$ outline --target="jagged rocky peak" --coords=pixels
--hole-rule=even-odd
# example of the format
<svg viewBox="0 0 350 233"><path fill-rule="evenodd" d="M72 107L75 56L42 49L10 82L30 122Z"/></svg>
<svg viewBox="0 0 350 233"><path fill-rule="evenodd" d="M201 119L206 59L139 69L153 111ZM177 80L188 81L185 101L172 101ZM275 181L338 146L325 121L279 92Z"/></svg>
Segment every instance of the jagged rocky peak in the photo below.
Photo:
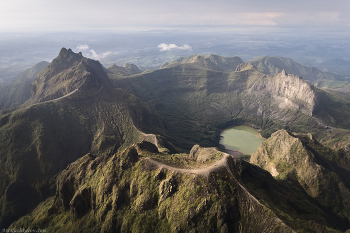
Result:
<svg viewBox="0 0 350 233"><path fill-rule="evenodd" d="M284 69L283 69L281 73L282 76L284 76L288 75Z"/></svg>
<svg viewBox="0 0 350 233"><path fill-rule="evenodd" d="M285 171L283 169L279 169L280 163L285 163L289 164L295 168L300 163L306 162L311 163L312 157L307 151L299 138L291 134L285 130L279 130L272 134L270 138L265 141L252 155L250 159L250 162L270 172L274 177ZM305 174L303 170L300 170L301 174Z"/></svg>
<svg viewBox="0 0 350 233"><path fill-rule="evenodd" d="M36 103L56 99L69 94L79 89L84 90L95 88L99 88L103 86L109 87L111 83L103 67L99 62L83 57L81 53L75 53L70 49L62 48L58 56L53 60L51 64L44 69L36 78L31 85L32 98L32 103Z"/></svg>

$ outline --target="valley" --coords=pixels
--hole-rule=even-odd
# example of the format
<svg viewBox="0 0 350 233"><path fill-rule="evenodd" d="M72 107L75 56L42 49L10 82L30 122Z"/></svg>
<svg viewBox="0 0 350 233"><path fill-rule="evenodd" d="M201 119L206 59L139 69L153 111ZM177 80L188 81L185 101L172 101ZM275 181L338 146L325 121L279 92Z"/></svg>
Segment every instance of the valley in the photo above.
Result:
<svg viewBox="0 0 350 233"><path fill-rule="evenodd" d="M240 57L224 57L216 55L192 55L167 62L157 69L142 71L136 65L127 63L123 66L111 65L106 68L98 61L84 57L82 53L75 53L70 49L62 48L57 56L50 64L44 63L27 71L8 86L2 87L0 97L0 228L47 229L54 232L275 232L343 232L350 228L349 198L350 194L350 96L337 90L339 82L349 82L345 78L301 65L288 58L280 57L261 57L245 63ZM224 133L224 138L238 142L227 154L220 144L227 144L219 139L223 129L229 133L232 125L239 125L238 130L253 131L254 135L246 138L238 131L232 139ZM245 156L238 152L244 145L252 150L241 149ZM253 146L252 137L259 141ZM267 140L260 138L256 129Z"/></svg>

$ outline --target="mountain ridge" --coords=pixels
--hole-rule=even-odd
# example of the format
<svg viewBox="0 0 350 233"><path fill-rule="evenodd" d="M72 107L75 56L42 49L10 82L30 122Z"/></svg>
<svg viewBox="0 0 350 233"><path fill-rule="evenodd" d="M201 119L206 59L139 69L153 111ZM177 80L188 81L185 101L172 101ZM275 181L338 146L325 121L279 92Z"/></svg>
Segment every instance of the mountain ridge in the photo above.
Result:
<svg viewBox="0 0 350 233"><path fill-rule="evenodd" d="M159 68L163 68L170 67L177 64L191 63L193 65L197 66L214 70L214 71L229 72L235 71L237 66L240 64L244 63L242 59L237 56L233 57L224 57L212 54L206 56L204 55L194 55L186 57L182 57L175 60L164 64Z"/></svg>
<svg viewBox="0 0 350 233"><path fill-rule="evenodd" d="M108 77L104 72L102 78L94 71L102 71L100 63L86 59L83 71L88 70L92 74L83 76L83 82L76 82L76 75L72 72L64 72L71 69L69 60L73 60L73 67L78 67L82 56L63 49L56 60L37 76L36 82L42 85L38 92L44 95L34 95L30 101L34 104L0 115L0 206L2 210L0 218L0 226L6 227L17 218L33 208L38 203L52 194L54 181L56 175L69 164L90 151L96 155L110 155L129 145L144 139L153 141L156 136L147 135L143 133L160 133L166 130L166 125L163 119L154 111L137 98L123 90L104 85L103 79ZM45 88L51 88L55 90L60 90L60 81L65 84L62 92L74 89L78 85L79 90L62 98L47 94ZM58 89L54 86L46 85L45 80L39 80L43 77L57 81ZM73 82L68 82L70 77Z"/></svg>

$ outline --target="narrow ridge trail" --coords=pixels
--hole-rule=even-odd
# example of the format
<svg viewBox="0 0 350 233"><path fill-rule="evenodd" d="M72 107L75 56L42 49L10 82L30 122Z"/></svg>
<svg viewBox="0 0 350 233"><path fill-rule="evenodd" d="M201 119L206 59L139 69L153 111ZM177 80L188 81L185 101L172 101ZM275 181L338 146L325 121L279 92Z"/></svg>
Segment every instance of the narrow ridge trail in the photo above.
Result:
<svg viewBox="0 0 350 233"><path fill-rule="evenodd" d="M65 98L73 94L78 91L80 90L78 88L69 93L65 95L55 99L45 101L33 104L25 108L26 109L30 108L30 107L46 103L50 102L54 102Z"/></svg>
<svg viewBox="0 0 350 233"><path fill-rule="evenodd" d="M150 158L145 158L141 160L146 161L147 161L157 166L161 169L163 168L172 171L180 173L201 175L206 178L208 178L210 173L219 169L228 167L228 162L227 160L229 157L236 158L230 154L224 153L224 157L212 164L202 168L188 168L190 169L182 168L178 168L167 165L157 161Z"/></svg>

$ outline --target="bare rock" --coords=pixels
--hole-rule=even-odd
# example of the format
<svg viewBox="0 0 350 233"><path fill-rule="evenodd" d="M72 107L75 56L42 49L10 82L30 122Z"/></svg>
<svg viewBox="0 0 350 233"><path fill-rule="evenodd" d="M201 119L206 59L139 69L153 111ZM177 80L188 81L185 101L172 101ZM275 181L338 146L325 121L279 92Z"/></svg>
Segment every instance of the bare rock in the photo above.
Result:
<svg viewBox="0 0 350 233"><path fill-rule="evenodd" d="M171 195L171 194L175 193L177 188L176 181L172 175L170 178L163 181L161 183L159 187L159 193L160 197L159 204L165 199Z"/></svg>

